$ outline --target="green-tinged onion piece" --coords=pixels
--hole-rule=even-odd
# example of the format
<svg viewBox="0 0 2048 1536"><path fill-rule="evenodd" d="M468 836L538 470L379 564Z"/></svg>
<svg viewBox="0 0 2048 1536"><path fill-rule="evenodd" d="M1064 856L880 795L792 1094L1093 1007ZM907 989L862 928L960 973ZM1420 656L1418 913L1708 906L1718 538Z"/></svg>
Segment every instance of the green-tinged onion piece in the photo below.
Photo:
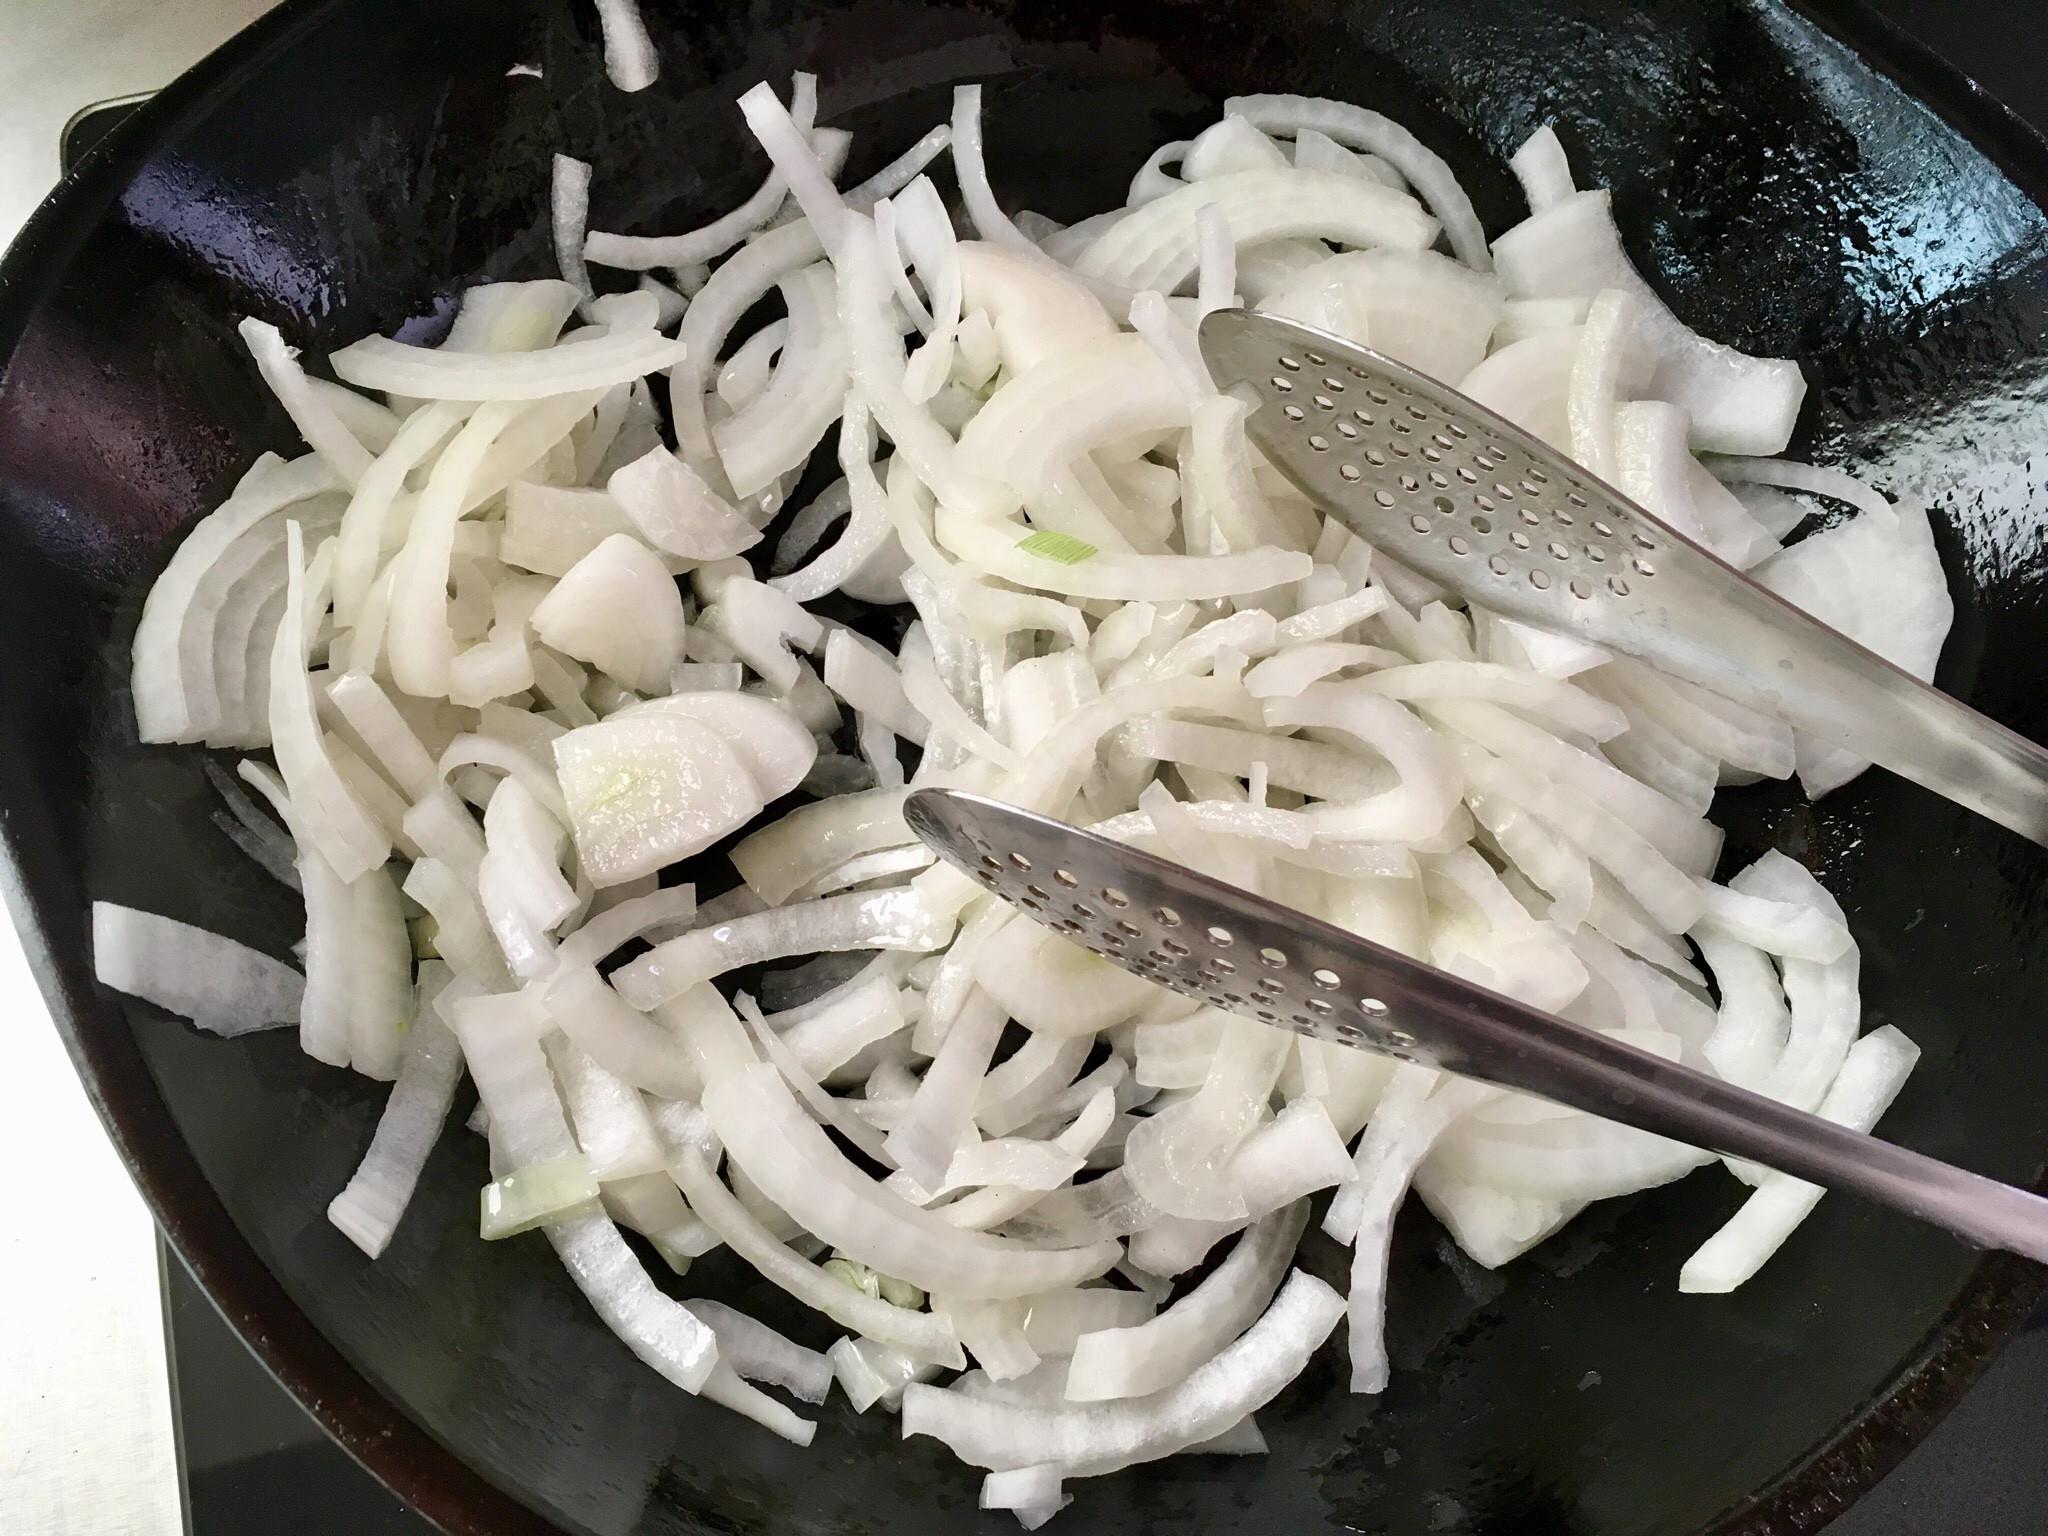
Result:
<svg viewBox="0 0 2048 1536"><path fill-rule="evenodd" d="M1066 533L1055 530L1038 530L1017 542L1018 551L1065 565L1074 565L1092 558L1099 552L1096 546Z"/></svg>
<svg viewBox="0 0 2048 1536"><path fill-rule="evenodd" d="M484 1186L480 1193L480 1235L485 1240L496 1240L531 1230L578 1206L598 1199L599 1188L586 1158L580 1153L571 1153L515 1171Z"/></svg>

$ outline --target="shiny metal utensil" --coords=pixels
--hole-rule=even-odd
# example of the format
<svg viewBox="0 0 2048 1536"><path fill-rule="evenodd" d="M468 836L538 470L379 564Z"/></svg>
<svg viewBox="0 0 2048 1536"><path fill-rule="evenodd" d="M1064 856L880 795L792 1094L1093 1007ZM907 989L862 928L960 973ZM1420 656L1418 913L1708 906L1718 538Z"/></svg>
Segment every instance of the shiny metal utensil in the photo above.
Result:
<svg viewBox="0 0 2048 1536"><path fill-rule="evenodd" d="M1441 383L1385 356L1290 321L1233 310L1207 315L1200 328L1201 351L1218 383L1257 400L1246 429L1268 459L1315 502L1395 560L1494 612L1608 647L1782 718L2039 843L2048 844L2048 752L1834 632L1742 575L1529 434Z"/></svg>
<svg viewBox="0 0 2048 1536"><path fill-rule="evenodd" d="M1523 1091L1698 1147L1760 1163L1821 1185L1852 1190L1983 1245L2048 1262L2048 1200L1780 1104L1486 990L1335 927L1179 865L1031 812L957 790L919 789L906 800L905 819L928 845L987 889L1065 937L1147 980L1262 1022Z"/></svg>

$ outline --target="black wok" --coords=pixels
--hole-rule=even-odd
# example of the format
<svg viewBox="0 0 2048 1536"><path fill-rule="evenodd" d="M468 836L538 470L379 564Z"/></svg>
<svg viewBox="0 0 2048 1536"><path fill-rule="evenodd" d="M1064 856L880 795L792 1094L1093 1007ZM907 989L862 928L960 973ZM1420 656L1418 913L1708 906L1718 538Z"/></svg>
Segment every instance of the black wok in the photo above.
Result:
<svg viewBox="0 0 2048 1536"><path fill-rule="evenodd" d="M749 82L817 70L826 119L856 129L856 176L940 117L954 82L987 80L994 179L1008 201L1067 219L1114 202L1144 149L1201 121L1235 89L1305 89L1371 103L1407 121L1456 163L1495 233L1519 213L1501 158L1532 126L1553 117L1586 176L1611 185L1629 244L1685 314L1719 337L1804 358L1813 387L1800 446L1930 490L1960 610L1939 681L2024 734L2048 738L2048 530L2035 437L2048 355L2044 145L1860 11L1697 0L1134 1L1102 7L1035 0L763 0L649 5L664 78L630 98L600 76L593 7L577 0L328 0L287 5L114 132L35 220L0 275L0 789L8 894L82 1074L169 1236L234 1324L353 1453L452 1532L836 1532L1014 1527L974 1511L975 1478L885 1419L832 1407L809 1455L668 1389L605 1334L539 1242L475 1240L480 1144L451 1132L386 1258L368 1264L321 1216L366 1143L380 1091L311 1063L283 1034L225 1044L95 991L86 942L89 895L220 926L281 953L297 934L292 906L211 827L198 753L138 749L122 686L138 598L177 534L259 450L292 444L232 332L244 312L271 318L312 355L371 330L432 338L470 282L546 271L546 160L558 148L598 163L594 221L608 228L678 227L733 204L762 172L730 102ZM2043 1287L2041 1274L1847 1199L1831 1199L1754 1283L1731 1298L1680 1297L1678 1263L1737 1203L1734 1183L1708 1175L1603 1206L1498 1275L1471 1267L1419 1209L1402 1217L1393 1285L1394 1384L1382 1400L1351 1397L1325 1362L1262 1414L1270 1458L1184 1461L1087 1485L1058 1528L1069 1536L1150 1528L1663 1536L1814 1529L1875 1478L1948 1406ZM1927 1052L1885 1128L1910 1144L2010 1180L2038 1183L2048 1139L2044 854L1878 773L1812 809L1780 787L1727 795L1732 861L1776 845L1821 870L1862 940L1869 1021L1900 1024ZM802 1329L767 1290L707 1264L689 1278Z"/></svg>

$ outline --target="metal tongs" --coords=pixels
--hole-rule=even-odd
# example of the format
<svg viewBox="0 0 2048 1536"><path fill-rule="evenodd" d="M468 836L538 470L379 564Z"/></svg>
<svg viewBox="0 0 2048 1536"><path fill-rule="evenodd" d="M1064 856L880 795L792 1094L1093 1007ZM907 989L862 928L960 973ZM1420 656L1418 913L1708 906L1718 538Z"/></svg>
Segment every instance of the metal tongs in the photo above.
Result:
<svg viewBox="0 0 2048 1536"><path fill-rule="evenodd" d="M1385 357L1291 322L1229 310L1204 319L1200 343L1215 378L1257 400L1247 428L1270 461L1321 506L1404 565L1502 615L1583 638L1784 718L2036 841L2048 844L2048 753L1835 633L1727 566L1532 437L1435 381ZM909 797L905 815L922 839L984 887L1081 946L1150 981L1268 1024L1491 1082L1822 1185L1851 1190L1984 1245L2048 1262L2048 1200L1787 1106L1548 1014L1198 872L1042 816L959 791L921 788Z"/></svg>

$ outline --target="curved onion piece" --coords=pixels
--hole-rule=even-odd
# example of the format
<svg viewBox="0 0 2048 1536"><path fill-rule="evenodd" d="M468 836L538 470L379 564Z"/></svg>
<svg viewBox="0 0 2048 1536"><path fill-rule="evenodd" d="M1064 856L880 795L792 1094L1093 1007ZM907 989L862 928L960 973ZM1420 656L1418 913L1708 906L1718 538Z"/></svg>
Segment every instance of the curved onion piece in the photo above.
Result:
<svg viewBox="0 0 2048 1536"><path fill-rule="evenodd" d="M714 729L744 763L764 804L793 791L803 780L817 757L817 741L785 704L775 700L728 690L673 693L632 707L625 714L665 714L696 720Z"/></svg>
<svg viewBox="0 0 2048 1536"><path fill-rule="evenodd" d="M817 262L779 281L788 312L790 329L781 362L767 389L745 408L713 427L712 438L733 490L741 498L753 497L784 473L800 468L841 410L846 388L848 354L845 334L836 317L836 287L829 267Z"/></svg>
<svg viewBox="0 0 2048 1536"><path fill-rule="evenodd" d="M1291 162L1278 145L1241 115L1230 113L1197 136L1188 146L1182 160L1181 178L1191 183L1220 175L1287 165Z"/></svg>
<svg viewBox="0 0 2048 1536"><path fill-rule="evenodd" d="M623 92L637 92L652 84L659 74L659 61L635 0L595 0L601 25L606 73L612 84Z"/></svg>
<svg viewBox="0 0 2048 1536"><path fill-rule="evenodd" d="M111 903L95 901L92 908L93 947L96 978L102 983L184 1017L206 1031L228 1037L298 1021L305 982L299 971L235 941L185 923Z"/></svg>
<svg viewBox="0 0 2048 1536"><path fill-rule="evenodd" d="M687 1392L702 1390L717 1362L716 1341L709 1327L655 1287L611 1220L592 1201L547 1223L545 1230L562 1263L604 1321L644 1363ZM492 997L457 1005L454 1026L481 1099L490 1114L492 1138L513 1168L537 1167L576 1153L576 1145L537 1040L507 1027Z"/></svg>
<svg viewBox="0 0 2048 1536"><path fill-rule="evenodd" d="M1574 1113L1513 1126L1469 1118L1437 1143L1434 1153L1444 1171L1490 1187L1552 1201L1582 1203L1664 1184L1712 1161L1712 1155L1632 1128Z"/></svg>
<svg viewBox="0 0 2048 1536"><path fill-rule="evenodd" d="M723 216L698 229L676 236L639 237L592 231L585 238L583 254L588 262L611 267L643 271L659 267L684 268L708 264L764 225L775 215L787 196L787 186L779 171L772 170L754 194ZM807 133L815 122L816 82L814 75L800 72L794 77L790 107L791 118Z"/></svg>
<svg viewBox="0 0 2048 1536"><path fill-rule="evenodd" d="M613 471L605 487L633 530L655 548L684 562L706 562L728 559L758 544L761 534L715 492L696 471L659 444L645 454Z"/></svg>
<svg viewBox="0 0 2048 1536"><path fill-rule="evenodd" d="M940 539L955 555L990 575L1023 586L1076 598L1115 600L1203 600L1256 593L1306 577L1314 564L1306 553L1267 546L1233 554L1209 556L1148 555L1096 549L1063 535L1029 534L1020 525L989 523L976 518L948 516L942 522Z"/></svg>
<svg viewBox="0 0 2048 1536"><path fill-rule="evenodd" d="M614 534L576 563L532 610L530 621L536 636L555 649L591 664L638 693L660 692L667 687L671 667L683 658L684 618L680 594L668 571L647 546L624 534Z"/></svg>
<svg viewBox="0 0 2048 1536"><path fill-rule="evenodd" d="M1822 1188L1774 1171L1765 1173L1744 1206L1684 1263L1678 1287L1686 1293L1726 1293L1754 1275L1820 1201ZM1894 1099L1919 1058L1920 1048L1893 1026L1887 1025L1856 1041L1816 1111L1824 1118L1868 1133Z"/></svg>
<svg viewBox="0 0 2048 1536"><path fill-rule="evenodd" d="M687 1304L717 1335L721 1360L746 1379L769 1382L810 1403L824 1403L833 1379L832 1361L823 1353L803 1347L745 1313L709 1298L694 1298Z"/></svg>
<svg viewBox="0 0 2048 1536"><path fill-rule="evenodd" d="M1509 166L1521 185L1531 213L1539 213L1570 196L1576 190L1567 158L1552 125L1546 122L1531 134L1509 159Z"/></svg>
<svg viewBox="0 0 2048 1536"><path fill-rule="evenodd" d="M901 814L906 790L872 790L840 795L801 807L739 843L731 853L732 862L749 887L764 901L776 905L848 859L880 849L896 847L915 840Z"/></svg>
<svg viewBox="0 0 2048 1536"><path fill-rule="evenodd" d="M1242 1236L1229 1255L1202 1283L1156 1316L1137 1325L1084 1334L1075 1342L1064 1396L1077 1402L1136 1397L1173 1387L1245 1331L1263 1311L1284 1278L1308 1217L1306 1202L1298 1202L1259 1221Z"/></svg>
<svg viewBox="0 0 2048 1536"><path fill-rule="evenodd" d="M1568 195L1503 235L1493 248L1495 263L1510 297L1589 295L1608 287L1624 289L1635 302L1645 339L1658 360L1647 392L1687 411L1694 446L1723 452L1757 455L1780 453L1788 441L1805 393L1805 382L1795 361L1754 357L1703 337L1680 321L1633 268L1622 248L1605 188Z"/></svg>
<svg viewBox="0 0 2048 1536"><path fill-rule="evenodd" d="M1405 128L1381 114L1345 102L1297 96L1237 96L1226 101L1225 109L1271 134L1314 129L1349 147L1383 159L1422 196L1438 219L1459 261L1482 273L1492 266L1483 231L1469 200L1447 163Z"/></svg>
<svg viewBox="0 0 2048 1536"><path fill-rule="evenodd" d="M653 1008L729 970L797 954L885 948L927 952L942 946L951 929L950 920L935 916L913 889L849 893L733 919L671 939L613 974L613 982L628 1001L641 1008Z"/></svg>
<svg viewBox="0 0 2048 1536"><path fill-rule="evenodd" d="M1622 733L1628 722L1618 709L1566 683L1543 678L1529 672L1483 662L1435 661L1381 669L1348 685L1357 690L1403 701L1450 697L1484 699L1532 716L1562 734L1585 736L1603 742Z"/></svg>
<svg viewBox="0 0 2048 1536"><path fill-rule="evenodd" d="M1265 1114L1274 1084L1293 1044L1284 1034L1251 1020L1232 1017L1225 1021L1201 1083L1194 1095L1154 1114L1132 1129L1125 1145L1124 1171L1138 1195L1168 1214L1198 1220L1234 1219L1247 1215L1243 1193L1225 1171L1232 1158Z"/></svg>
<svg viewBox="0 0 2048 1536"><path fill-rule="evenodd" d="M1773 900L1709 883L1705 891L1707 905L1704 920L1732 938L1777 955L1825 963L1839 959L1853 944L1848 927L1817 904Z"/></svg>
<svg viewBox="0 0 2048 1536"><path fill-rule="evenodd" d="M271 736L280 771L297 812L304 838L316 846L343 880L353 880L382 865L392 852L390 839L334 767L319 723L306 666L306 653L314 622L325 606L326 584L307 570L298 524L287 524L287 596L273 645L269 710Z"/></svg>
<svg viewBox="0 0 2048 1536"><path fill-rule="evenodd" d="M134 638L130 686L141 740L148 742L189 740L191 703L180 675L180 655L189 612L205 576L239 539L272 515L337 487L333 470L314 454L288 463L265 453L249 468L227 500L193 527L148 593Z"/></svg>
<svg viewBox="0 0 2048 1536"><path fill-rule="evenodd" d="M664 338L653 328L600 331L580 335L536 352L489 353L418 347L374 335L336 351L329 360L338 378L357 387L426 400L530 401L567 393L606 389L667 368L683 359L684 344Z"/></svg>
<svg viewBox="0 0 2048 1536"><path fill-rule="evenodd" d="M1581 1206L1498 1190L1440 1172L1433 1160L1425 1160L1413 1179L1413 1187L1430 1211L1442 1221L1463 1252L1486 1268L1499 1268L1543 1241L1579 1212Z"/></svg>
<svg viewBox="0 0 2048 1536"><path fill-rule="evenodd" d="M1003 383L961 434L958 454L982 473L997 476L1022 489L1037 490L1084 453L1109 444L1148 435L1161 436L1187 425L1190 407L1174 375L1140 336L1119 333L1076 348L1049 354L1032 369Z"/></svg>
<svg viewBox="0 0 2048 1536"><path fill-rule="evenodd" d="M700 626L724 640L733 652L779 693L794 694L805 672L802 664L791 653L790 647L813 652L823 643L824 631L818 620L783 592L747 577L732 577L716 586L717 597L699 615Z"/></svg>
<svg viewBox="0 0 2048 1536"><path fill-rule="evenodd" d="M1500 285L1488 274L1478 273L1448 257L1429 251L1376 250L1338 254L1309 268L1260 301L1259 309L1346 337L1442 380L1461 379L1481 364L1501 311Z"/></svg>
<svg viewBox="0 0 2048 1536"><path fill-rule="evenodd" d="M1457 388L1463 393L1560 451L1569 453L1573 447L1567 412L1573 366L1580 349L1581 327L1576 324L1514 341L1493 353L1464 376Z"/></svg>
<svg viewBox="0 0 2048 1536"><path fill-rule="evenodd" d="M1157 995L1157 987L1021 916L1011 919L983 945L973 967L975 980L1012 1018L1035 1033L1054 1037L1098 1032L1134 1015Z"/></svg>
<svg viewBox="0 0 2048 1536"><path fill-rule="evenodd" d="M696 1150L672 1147L678 1179L691 1206L729 1247L765 1279L842 1326L916 1359L958 1368L966 1363L949 1316L902 1309L847 1285L792 1252L756 1220L738 1198L712 1174Z"/></svg>
<svg viewBox="0 0 2048 1536"><path fill-rule="evenodd" d="M886 1156L923 1190L939 1191L945 1187L947 1172L972 1121L978 1085L985 1076L1005 1023L1005 1011L985 994L973 994L951 1022L931 1062L884 1144Z"/></svg>
<svg viewBox="0 0 2048 1536"><path fill-rule="evenodd" d="M453 978L447 968L431 962L422 968L403 1061L362 1163L327 1208L328 1220L373 1260L381 1256L399 1224L427 1157L437 1140L463 1072L463 1055L437 1004Z"/></svg>
<svg viewBox="0 0 2048 1536"><path fill-rule="evenodd" d="M965 1462L997 1471L1041 1464L1056 1464L1069 1476L1097 1475L1178 1452L1219 1435L1271 1400L1301 1370L1342 1316L1344 1301L1327 1285L1302 1271L1294 1271L1261 1318L1246 1333L1176 1385L1152 1395L1084 1408L1040 1409L977 1401L947 1390L914 1384L904 1390L903 1433L932 1435L945 1443Z"/></svg>
<svg viewBox="0 0 2048 1536"><path fill-rule="evenodd" d="M1923 504L1902 499L1883 516L1874 510L1811 535L1755 568L1754 578L1782 597L1924 681L1930 681L1956 613ZM1823 794L1856 776L1866 765L1826 743L1802 738L1799 744L1800 782L1811 797Z"/></svg>
<svg viewBox="0 0 2048 1536"><path fill-rule="evenodd" d="M1860 1018L1858 987L1860 956L1853 943L1829 962L1787 957L1783 962L1784 989L1792 1013L1787 1047L1754 1090L1806 1110L1815 1107L1834 1078L1856 1036ZM1809 871L1785 855L1771 851L1734 877L1729 886L1737 894L1812 907L1833 924L1844 924L1842 908Z"/></svg>
<svg viewBox="0 0 2048 1536"><path fill-rule="evenodd" d="M1458 800L1460 779L1455 758L1433 733L1400 704L1342 683L1321 683L1292 698L1267 700L1264 712L1269 725L1318 727L1341 733L1369 751L1386 757L1400 778L1397 786L1352 805L1317 807L1310 813L1323 835L1337 838L1379 841L1425 841L1441 830Z"/></svg>
<svg viewBox="0 0 2048 1536"><path fill-rule="evenodd" d="M706 1087L703 1107L732 1159L747 1170L770 1199L823 1241L875 1269L927 1290L973 1299L1002 1299L1072 1285L1105 1272L1121 1254L1114 1243L1045 1250L1020 1242L960 1230L889 1193L850 1164L804 1110L773 1068L762 1064L732 1073Z"/></svg>
<svg viewBox="0 0 2048 1536"><path fill-rule="evenodd" d="M1354 246L1374 245L1423 250L1437 234L1437 225L1412 198L1381 185L1336 172L1281 167L1220 176L1176 190L1123 216L1082 252L1074 265L1081 274L1133 288L1170 293L1194 276L1200 256L1195 214L1204 207L1218 207L1236 241L1251 244L1278 239L1317 238Z"/></svg>
<svg viewBox="0 0 2048 1536"><path fill-rule="evenodd" d="M676 713L636 713L573 729L556 740L552 750L583 873L598 887L613 885L651 873L701 850L754 817L765 803L744 760L709 726Z"/></svg>
<svg viewBox="0 0 2048 1536"><path fill-rule="evenodd" d="M1736 497L1692 458L1687 445L1687 422L1682 410L1660 401L1636 401L1621 407L1615 418L1615 483L1620 489L1667 524L1740 570L1747 570L1779 549L1779 542L1761 527Z"/></svg>
<svg viewBox="0 0 2048 1536"><path fill-rule="evenodd" d="M1018 377L1048 357L1114 336L1116 327L1099 299L1083 284L1053 265L985 241L964 241L957 246L964 307L985 313L993 327L1005 371Z"/></svg>
<svg viewBox="0 0 2048 1536"><path fill-rule="evenodd" d="M315 390L275 326L247 317L237 327L264 380L292 420L292 424L346 487L353 488L371 465L372 454L341 420L329 397Z"/></svg>
<svg viewBox="0 0 2048 1536"><path fill-rule="evenodd" d="M1710 922L1701 925L1695 939L1721 993L1716 1026L1701 1048L1706 1061L1728 1081L1751 1089L1763 1080L1783 1052L1790 1030L1790 1014L1776 973L1764 952L1723 932L1718 925Z"/></svg>

